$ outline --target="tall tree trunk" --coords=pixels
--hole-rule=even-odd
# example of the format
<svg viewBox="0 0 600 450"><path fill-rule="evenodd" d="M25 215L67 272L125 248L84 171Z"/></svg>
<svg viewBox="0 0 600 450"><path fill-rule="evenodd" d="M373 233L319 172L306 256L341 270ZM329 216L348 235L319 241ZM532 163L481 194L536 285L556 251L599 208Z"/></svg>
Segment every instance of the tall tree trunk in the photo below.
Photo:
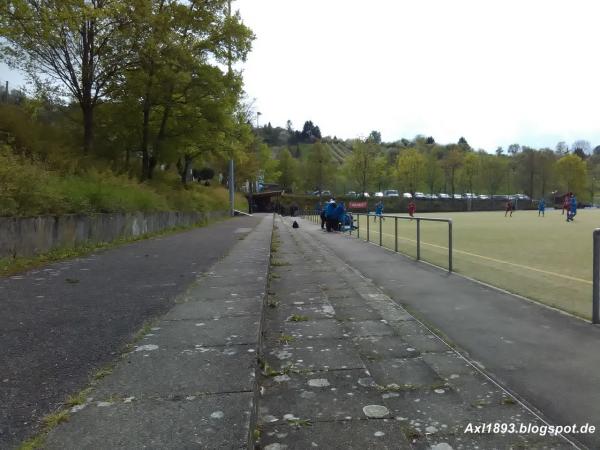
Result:
<svg viewBox="0 0 600 450"><path fill-rule="evenodd" d="M149 177L150 173L149 166L150 168L149 142L149 125L150 107L150 103L147 96L144 102L143 118L142 137L141 151L142 153L142 168L141 181L146 181Z"/></svg>
<svg viewBox="0 0 600 450"><path fill-rule="evenodd" d="M178 168L181 180L184 187L190 180L190 174L191 168L193 161L193 157L189 155L183 155L183 162L180 158L178 161Z"/></svg>
<svg viewBox="0 0 600 450"><path fill-rule="evenodd" d="M94 108L90 101L89 103L81 105L83 117L84 130L83 143L83 150L84 154L89 154L92 149L93 144L94 124Z"/></svg>

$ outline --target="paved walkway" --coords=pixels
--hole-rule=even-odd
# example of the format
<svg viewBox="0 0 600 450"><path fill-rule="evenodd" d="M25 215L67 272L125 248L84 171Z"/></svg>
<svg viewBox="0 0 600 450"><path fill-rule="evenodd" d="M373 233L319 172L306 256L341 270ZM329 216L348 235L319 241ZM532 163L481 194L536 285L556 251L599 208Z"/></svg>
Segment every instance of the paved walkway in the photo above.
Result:
<svg viewBox="0 0 600 450"><path fill-rule="evenodd" d="M203 277L185 293L180 302L152 328L130 353L125 354L112 373L96 386L82 405L72 408L70 420L53 431L48 437L46 449L121 449L246 448L248 440L256 387L256 360L263 299L267 282L273 216L268 216Z"/></svg>
<svg viewBox="0 0 600 450"><path fill-rule="evenodd" d="M323 233L317 225L301 220L302 228L318 246L327 249L368 277L398 304L404 306L434 329L438 329L489 374L534 408L542 412L552 424L563 425L591 423L596 426L596 434L578 435L573 437L591 448L599 448L600 442L600 328L578 319L483 285L391 252L347 235Z"/></svg>
<svg viewBox="0 0 600 450"><path fill-rule="evenodd" d="M279 248L274 255L262 351L261 397L258 402L258 442L264 449L368 449L429 448L435 449L532 447L539 448L569 448L570 444L559 437L541 437L536 435L464 434L467 425L485 423L544 424L541 420L488 379L371 282L329 250L323 243L339 237L328 234L322 239L304 229L310 227L304 221L300 230L291 229L288 221L279 220L278 227Z"/></svg>
<svg viewBox="0 0 600 450"><path fill-rule="evenodd" d="M290 219L276 218L272 241L273 221L269 215L242 240L238 240L231 251L181 297L181 301L162 318L129 353L125 354L111 373L86 394L85 402L72 408L68 422L61 424L48 435L46 449L127 449L134 448L179 449L262 448L266 450L301 449L372 449L573 448L572 442L560 436L541 436L537 433L464 433L468 425L494 424L542 426L547 422L521 401L522 391L517 399L485 375L481 368L487 359L504 358L499 346L488 348L488 354L473 355L480 367L468 361L398 303L398 297L416 295L407 285L417 281L424 291L438 292L437 302L451 303L459 293L469 293L452 285L441 293L439 285L448 282L484 289L479 285L413 262L370 245L351 240L340 234L327 234L304 220L300 229L292 229ZM380 279L371 273L377 262L385 276ZM513 363L523 356L515 344ZM544 342L530 342L543 350ZM455 330L441 328L448 336ZM472 338L486 342L487 337Z"/></svg>
<svg viewBox="0 0 600 450"><path fill-rule="evenodd" d="M185 232L141 241L94 253L88 256L53 264L15 276L0 279L0 449L11 448L36 431L40 419L57 408L68 396L86 386L92 374L115 359L121 350L146 321L166 313L174 304L174 300L203 272L211 267L260 221L260 217L245 217L224 221Z"/></svg>

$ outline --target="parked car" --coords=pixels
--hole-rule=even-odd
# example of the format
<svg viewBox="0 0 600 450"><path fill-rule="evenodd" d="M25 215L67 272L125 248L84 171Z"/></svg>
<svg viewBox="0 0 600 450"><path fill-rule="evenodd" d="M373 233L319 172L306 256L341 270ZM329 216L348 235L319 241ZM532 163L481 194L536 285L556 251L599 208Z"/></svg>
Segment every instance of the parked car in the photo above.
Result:
<svg viewBox="0 0 600 450"><path fill-rule="evenodd" d="M375 192L374 197L384 197L384 193L382 192Z"/></svg>
<svg viewBox="0 0 600 450"><path fill-rule="evenodd" d="M399 192L396 190L384 190L383 193L385 197L399 197Z"/></svg>
<svg viewBox="0 0 600 450"><path fill-rule="evenodd" d="M329 197L333 196L330 190L322 190L321 192L321 196L329 196ZM319 191L317 190L313 192L312 195L317 196L319 196Z"/></svg>
<svg viewBox="0 0 600 450"><path fill-rule="evenodd" d="M451 198L449 194L445 193L439 193L438 195L437 193L437 198L442 199L449 199Z"/></svg>
<svg viewBox="0 0 600 450"><path fill-rule="evenodd" d="M473 193L466 193L462 194L462 197L466 199L473 199L477 198L477 195Z"/></svg>
<svg viewBox="0 0 600 450"><path fill-rule="evenodd" d="M490 197L488 195L482 194L478 196L479 199L484 200L488 200Z"/></svg>
<svg viewBox="0 0 600 450"><path fill-rule="evenodd" d="M416 200L417 199L425 199L426 197L424 193L420 192L415 192L414 196Z"/></svg>
<svg viewBox="0 0 600 450"><path fill-rule="evenodd" d="M456 199L460 199L458 200L462 199L462 196L459 194L454 194L453 198Z"/></svg>
<svg viewBox="0 0 600 450"><path fill-rule="evenodd" d="M357 197L357 193L354 191L350 191L346 193L346 196L349 197L355 197L353 198Z"/></svg>
<svg viewBox="0 0 600 450"><path fill-rule="evenodd" d="M403 198L407 198L410 199L412 198L412 194L407 192L403 193Z"/></svg>
<svg viewBox="0 0 600 450"><path fill-rule="evenodd" d="M362 197L366 198L370 198L370 194L368 192L364 192L362 195Z"/></svg>
<svg viewBox="0 0 600 450"><path fill-rule="evenodd" d="M492 195L492 199L494 200L503 201L507 201L509 198L509 196L505 194L495 194L497 195Z"/></svg>

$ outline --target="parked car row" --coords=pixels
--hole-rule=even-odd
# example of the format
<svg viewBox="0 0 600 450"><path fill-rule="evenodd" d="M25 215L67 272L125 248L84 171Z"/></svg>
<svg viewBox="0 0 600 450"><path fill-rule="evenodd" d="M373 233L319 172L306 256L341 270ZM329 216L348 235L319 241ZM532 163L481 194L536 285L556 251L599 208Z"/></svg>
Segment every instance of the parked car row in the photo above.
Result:
<svg viewBox="0 0 600 450"><path fill-rule="evenodd" d="M460 200L487 200L491 199L501 201L505 201L509 200L516 201L528 201L532 199L528 196L523 194L500 194L491 196L483 194L467 193L450 195L446 193L428 194L420 192L415 192L413 196L410 192L406 192L401 195L398 190L385 190L376 192L372 194L365 192L363 194L352 191L347 192L344 196L354 198L369 198L373 197L380 198L387 198L402 197L408 199L414 198L420 200L447 200L451 199ZM334 195L328 190L323 190L320 194L324 197L331 197ZM319 191L315 191L311 194L318 197Z"/></svg>

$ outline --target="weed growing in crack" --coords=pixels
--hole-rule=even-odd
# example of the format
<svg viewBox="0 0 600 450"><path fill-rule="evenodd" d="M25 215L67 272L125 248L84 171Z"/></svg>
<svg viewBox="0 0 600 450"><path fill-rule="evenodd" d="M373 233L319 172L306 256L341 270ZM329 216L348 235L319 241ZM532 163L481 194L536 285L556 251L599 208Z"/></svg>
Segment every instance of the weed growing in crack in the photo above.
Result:
<svg viewBox="0 0 600 450"><path fill-rule="evenodd" d="M306 316L295 314L293 314L288 320L288 321L295 322L300 322L307 321L310 319Z"/></svg>

